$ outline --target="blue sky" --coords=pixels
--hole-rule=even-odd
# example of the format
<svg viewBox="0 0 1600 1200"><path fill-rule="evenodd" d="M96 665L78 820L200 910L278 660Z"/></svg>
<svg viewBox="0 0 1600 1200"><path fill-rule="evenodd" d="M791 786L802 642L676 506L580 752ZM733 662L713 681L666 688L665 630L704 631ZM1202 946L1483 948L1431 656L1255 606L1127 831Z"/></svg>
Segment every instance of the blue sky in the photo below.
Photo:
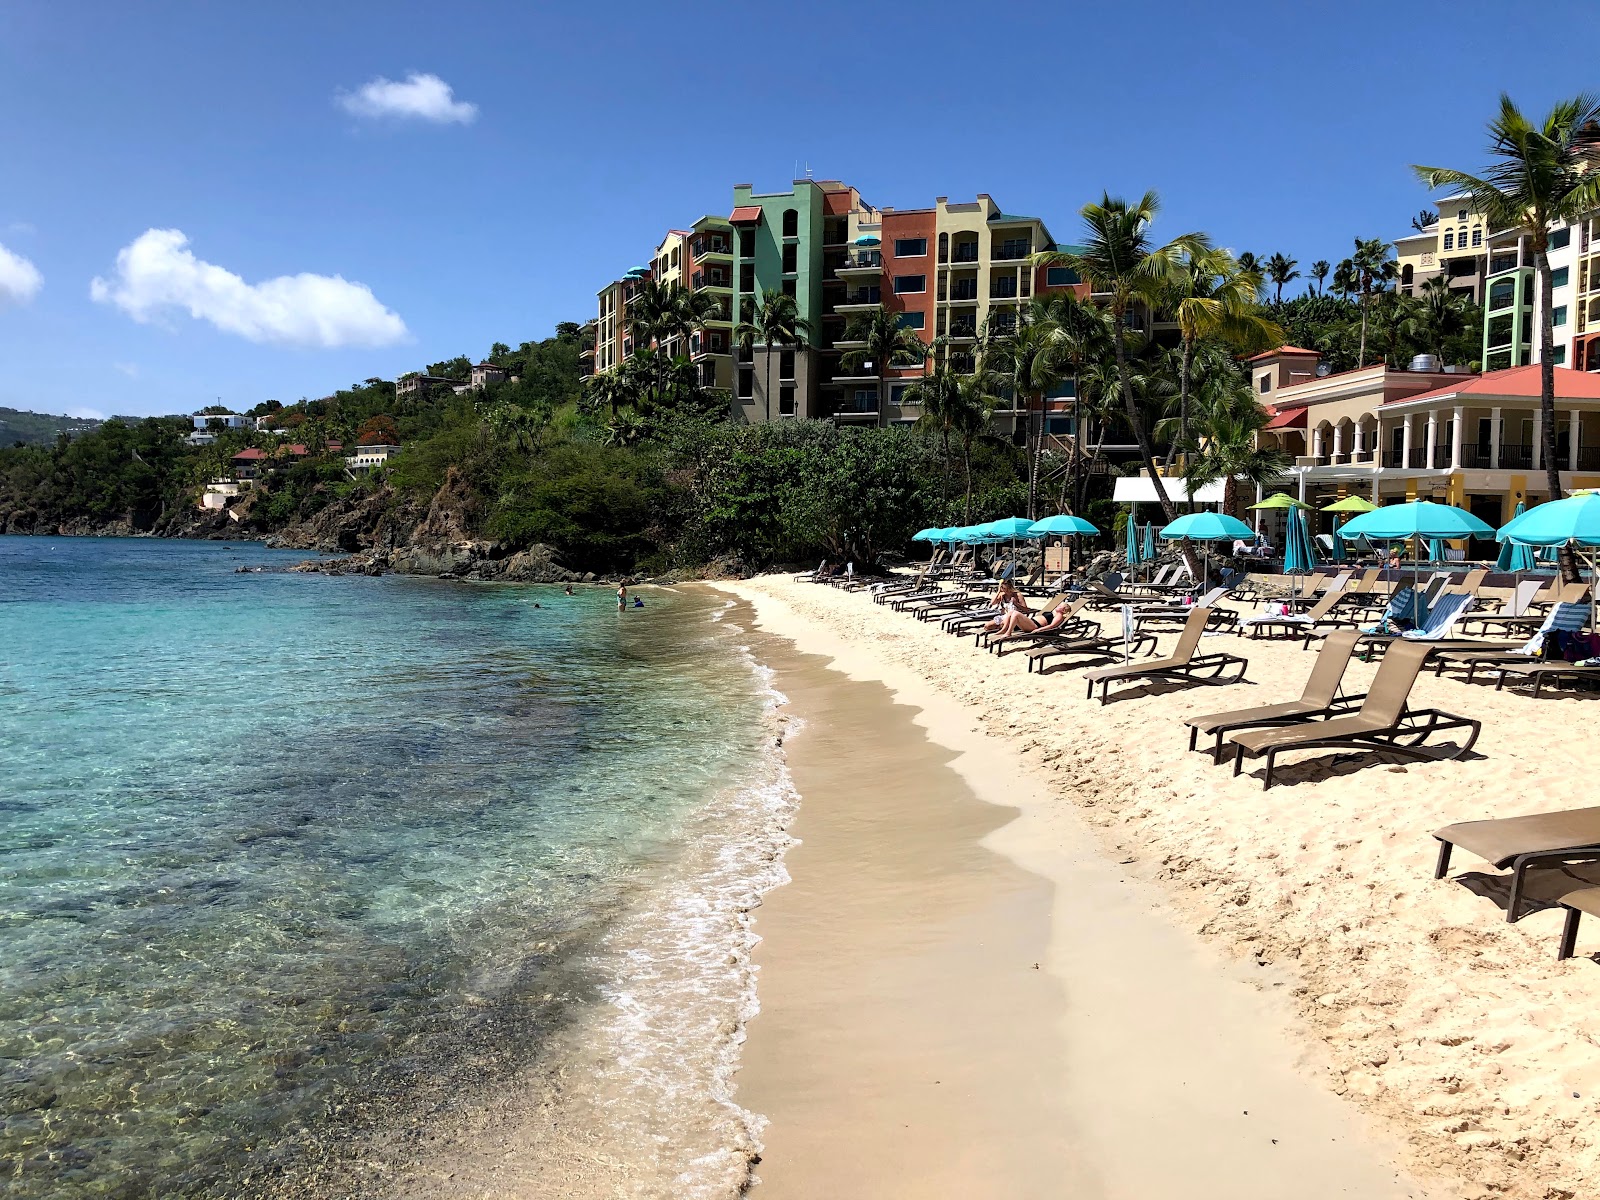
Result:
<svg viewBox="0 0 1600 1200"><path fill-rule="evenodd" d="M557 321L591 316L595 288L646 257L665 229L726 208L734 182L774 191L800 170L855 183L872 203L907 208L987 190L1009 210L1039 213L1062 240L1074 235L1076 209L1101 191L1162 193L1165 233L1202 229L1233 249L1338 260L1356 235L1395 237L1426 200L1406 164L1480 165L1485 121L1502 89L1533 110L1596 82L1585 51L1600 30L1593 0L1528 3L1050 3L897 5L388 3L74 3L10 0L0 21L0 405L55 412L156 413L319 395L357 380L549 334Z"/></svg>

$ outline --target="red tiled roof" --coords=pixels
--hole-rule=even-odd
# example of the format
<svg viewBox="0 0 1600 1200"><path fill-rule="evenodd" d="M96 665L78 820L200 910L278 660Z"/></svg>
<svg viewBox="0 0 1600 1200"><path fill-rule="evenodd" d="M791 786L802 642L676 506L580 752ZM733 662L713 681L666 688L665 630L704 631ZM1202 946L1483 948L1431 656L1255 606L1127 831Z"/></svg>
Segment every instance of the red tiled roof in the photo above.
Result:
<svg viewBox="0 0 1600 1200"><path fill-rule="evenodd" d="M287 447L287 453L296 456L304 456L310 453L304 444L295 443Z"/></svg>
<svg viewBox="0 0 1600 1200"><path fill-rule="evenodd" d="M335 441L329 441L327 444L327 450L330 452L336 452L342 450L343 447L341 442Z"/></svg>
<svg viewBox="0 0 1600 1200"><path fill-rule="evenodd" d="M1307 409L1304 405L1296 408L1276 411L1262 428L1266 430L1272 430L1294 428L1305 428L1307 421Z"/></svg>
<svg viewBox="0 0 1600 1200"><path fill-rule="evenodd" d="M1389 405L1414 403L1454 396L1488 398L1537 399L1541 393L1541 368L1538 363L1472 376L1461 376L1461 383L1453 383L1423 393L1388 401ZM1558 366L1554 369L1555 394L1558 399L1587 399L1600 400L1600 375Z"/></svg>
<svg viewBox="0 0 1600 1200"><path fill-rule="evenodd" d="M762 207L757 205L735 207L729 217L730 223L751 223L758 222L762 215Z"/></svg>
<svg viewBox="0 0 1600 1200"><path fill-rule="evenodd" d="M1283 356L1315 356L1320 357L1320 352L1286 345L1254 355L1245 361L1254 362L1269 358Z"/></svg>
<svg viewBox="0 0 1600 1200"><path fill-rule="evenodd" d="M232 461L248 461L261 460L267 457L265 451L255 448L249 448L240 452L233 456Z"/></svg>

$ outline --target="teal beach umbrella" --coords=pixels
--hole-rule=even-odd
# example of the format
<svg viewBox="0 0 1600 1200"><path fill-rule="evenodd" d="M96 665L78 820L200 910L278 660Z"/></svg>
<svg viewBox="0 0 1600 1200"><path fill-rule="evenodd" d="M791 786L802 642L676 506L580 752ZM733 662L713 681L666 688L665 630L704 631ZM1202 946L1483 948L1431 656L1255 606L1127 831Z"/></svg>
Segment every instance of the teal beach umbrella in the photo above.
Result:
<svg viewBox="0 0 1600 1200"><path fill-rule="evenodd" d="M1045 518L1033 523L1030 527L1028 536L1035 537L1057 535L1078 535L1097 536L1100 532L1098 528L1085 519L1069 514L1063 514Z"/></svg>
<svg viewBox="0 0 1600 1200"><path fill-rule="evenodd" d="M1012 517L993 521L979 527L988 536L1002 540L1042 536L1029 533L1035 522L1019 517Z"/></svg>
<svg viewBox="0 0 1600 1200"><path fill-rule="evenodd" d="M1284 570L1286 574L1308 573L1316 567L1314 552L1310 542L1309 532L1303 515L1297 508L1288 511L1288 522L1285 551Z"/></svg>
<svg viewBox="0 0 1600 1200"><path fill-rule="evenodd" d="M1339 518L1335 517L1334 535L1331 540L1330 559L1334 562L1345 562L1347 558L1344 542L1339 535L1340 523Z"/></svg>
<svg viewBox="0 0 1600 1200"><path fill-rule="evenodd" d="M1526 545L1558 547L1570 543L1586 546L1600 546L1600 493L1586 493L1539 505L1524 511L1520 504L1518 514L1496 534L1497 539L1515 541Z"/></svg>
<svg viewBox="0 0 1600 1200"><path fill-rule="evenodd" d="M1428 561L1435 563L1443 562L1447 560L1446 548L1442 539L1437 537L1427 539Z"/></svg>
<svg viewBox="0 0 1600 1200"><path fill-rule="evenodd" d="M1427 501L1412 501L1380 507L1352 518L1341 527L1339 535L1349 541L1361 536L1380 541L1397 541L1415 538L1442 538L1489 537L1493 532L1491 527L1467 511L1453 506Z"/></svg>
<svg viewBox="0 0 1600 1200"><path fill-rule="evenodd" d="M1208 581L1209 569L1209 542L1221 540L1247 539L1253 536L1253 530L1238 519L1224 514L1209 512L1195 512L1180 517L1160 530L1160 536L1165 540L1193 540L1207 543L1205 567L1202 580L1202 590Z"/></svg>
<svg viewBox="0 0 1600 1200"><path fill-rule="evenodd" d="M1155 538L1155 531L1153 522L1149 522L1145 527L1142 553L1145 561L1152 561L1156 557Z"/></svg>

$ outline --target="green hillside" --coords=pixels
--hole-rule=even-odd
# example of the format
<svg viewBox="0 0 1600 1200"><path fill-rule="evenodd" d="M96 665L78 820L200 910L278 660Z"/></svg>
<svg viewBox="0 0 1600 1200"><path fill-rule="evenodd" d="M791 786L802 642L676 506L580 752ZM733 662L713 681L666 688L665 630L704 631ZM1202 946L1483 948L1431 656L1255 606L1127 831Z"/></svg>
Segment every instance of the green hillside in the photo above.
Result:
<svg viewBox="0 0 1600 1200"><path fill-rule="evenodd" d="M62 432L74 436L99 428L99 420L74 418L66 416L36 413L0 407L0 447L18 444L52 444Z"/></svg>

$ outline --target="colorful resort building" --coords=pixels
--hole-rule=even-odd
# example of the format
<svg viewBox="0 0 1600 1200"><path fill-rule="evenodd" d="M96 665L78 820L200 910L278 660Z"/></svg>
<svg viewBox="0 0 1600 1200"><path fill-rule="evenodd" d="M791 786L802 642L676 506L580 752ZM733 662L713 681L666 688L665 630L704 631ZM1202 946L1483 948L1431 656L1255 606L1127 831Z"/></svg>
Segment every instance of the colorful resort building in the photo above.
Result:
<svg viewBox="0 0 1600 1200"><path fill-rule="evenodd" d="M689 356L698 366L702 385L727 390L735 418L750 422L819 417L846 424L882 425L915 421L921 409L908 391L928 366L898 367L857 360L865 344L851 339L854 322L882 307L922 340L941 364L963 373L974 370L979 333L1010 328L1035 295L1086 289L1068 268L1035 265L1034 254L1059 248L1041 218L1007 213L987 194L959 204L939 196L932 206L914 209L874 208L854 188L839 181L800 179L784 192L756 193L748 183L734 186L728 216L706 215L687 229L670 229L647 265L636 266L598 291L593 347L584 351L594 374L615 369L638 350L627 308L646 280L676 283L717 297L719 313L681 347L674 338L660 350ZM753 316L768 291L793 296L805 333L795 345L737 345L735 329ZM1065 422L1070 392L1046 398L1050 422ZM1015 404L995 417L1001 429L1019 427L1024 413Z"/></svg>
<svg viewBox="0 0 1600 1200"><path fill-rule="evenodd" d="M1379 503L1410 499L1432 499L1464 507L1495 528L1512 518L1518 503L1534 504L1547 497L1538 365L1527 365L1475 375L1460 369L1401 371L1381 365L1333 374L1324 373L1317 352L1286 345L1249 360L1253 384L1269 418L1258 440L1290 457L1289 483L1299 498L1319 508L1354 493ZM1600 375L1556 367L1556 443L1563 490L1600 486ZM1479 546L1474 555L1494 557L1494 547Z"/></svg>

